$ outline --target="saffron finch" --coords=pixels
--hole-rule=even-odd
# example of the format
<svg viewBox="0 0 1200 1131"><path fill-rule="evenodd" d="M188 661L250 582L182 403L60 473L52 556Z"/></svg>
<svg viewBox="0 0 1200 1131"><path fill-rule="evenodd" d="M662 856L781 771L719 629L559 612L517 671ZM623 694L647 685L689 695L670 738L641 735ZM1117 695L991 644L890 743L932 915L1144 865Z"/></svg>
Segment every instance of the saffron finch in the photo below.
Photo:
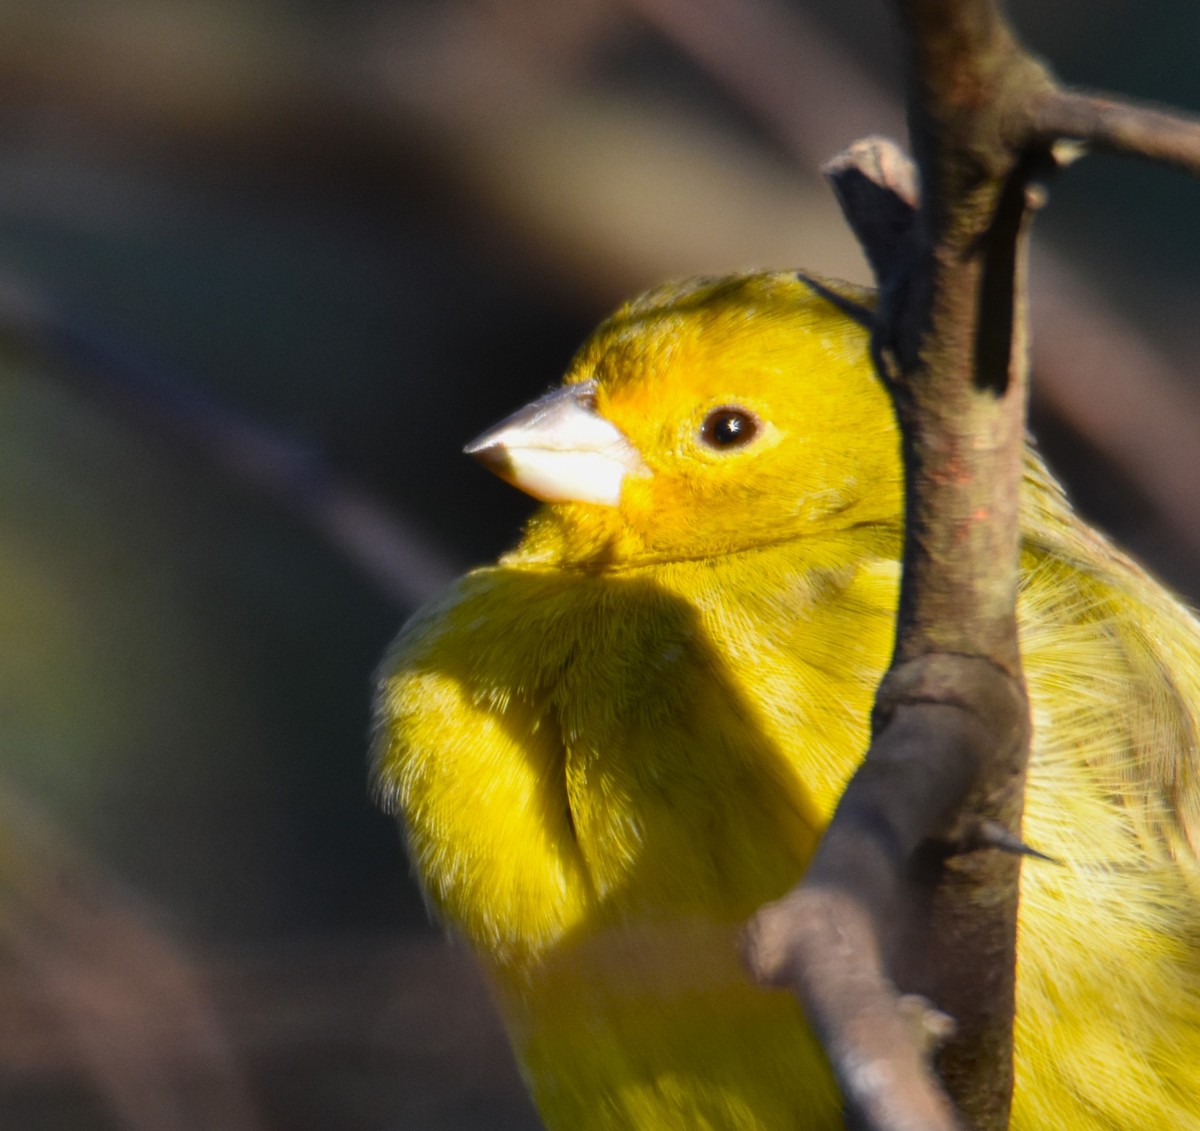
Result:
<svg viewBox="0 0 1200 1131"><path fill-rule="evenodd" d="M839 1101L822 1054L792 997L752 985L737 959L737 932L753 910L795 884L865 747L872 695L891 653L899 573L902 473L892 407L869 362L867 333L846 305L869 305L870 293L791 272L667 284L619 308L582 347L561 385L467 448L493 470L542 501L515 549L466 577L409 621L383 664L372 769L380 801L402 820L413 865L436 913L471 945L490 981L516 1057L546 1126L557 1131L811 1131L842 1126ZM1035 727L1023 838L1059 863L1027 860L1020 892L1014 1129L1200 1130L1200 757L1200 625L1174 597L1081 520L1031 449L1023 481L1020 634Z"/></svg>

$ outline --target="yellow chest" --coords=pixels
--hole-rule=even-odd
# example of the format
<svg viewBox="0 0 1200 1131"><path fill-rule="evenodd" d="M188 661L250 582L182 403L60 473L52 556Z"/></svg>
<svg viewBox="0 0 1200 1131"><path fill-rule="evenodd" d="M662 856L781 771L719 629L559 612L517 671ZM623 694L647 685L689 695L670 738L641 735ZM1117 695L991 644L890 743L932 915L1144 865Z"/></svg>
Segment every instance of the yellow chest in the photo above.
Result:
<svg viewBox="0 0 1200 1131"><path fill-rule="evenodd" d="M687 563L646 574L590 578L519 569L483 570L407 629L383 691L387 727L377 769L406 821L412 856L436 906L473 944L490 973L517 1056L548 1126L562 1130L836 1128L839 1109L823 1061L793 1000L749 986L736 956L736 929L753 908L793 884L866 741L864 719L890 644L896 570L886 555L859 554L854 569L801 569L759 558L756 575L705 580L704 566ZM1027 866L1022 886L1016 1128L1200 1128L1200 924L1193 859L1184 853L1169 785L1152 750L1185 741L1192 700L1167 702L1156 647L1187 632L1141 608L1127 625L1105 603L1105 586L1074 577L1063 587L1050 565L1031 582L1023 604L1023 636L1037 735L1024 835L1065 864Z"/></svg>

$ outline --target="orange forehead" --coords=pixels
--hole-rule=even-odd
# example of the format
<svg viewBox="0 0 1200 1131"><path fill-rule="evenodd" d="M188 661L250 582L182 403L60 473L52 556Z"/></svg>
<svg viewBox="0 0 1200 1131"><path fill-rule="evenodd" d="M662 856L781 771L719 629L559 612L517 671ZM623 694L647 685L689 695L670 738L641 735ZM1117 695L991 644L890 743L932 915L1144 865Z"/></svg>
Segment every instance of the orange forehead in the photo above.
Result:
<svg viewBox="0 0 1200 1131"><path fill-rule="evenodd" d="M599 410L620 426L655 418L688 416L701 406L723 403L771 404L773 413L782 417L819 408L824 401L844 399L846 387L838 375L863 368L867 357L867 332L805 282L790 274L750 276L734 279L663 287L625 305L603 324L581 350L566 380L597 380Z"/></svg>

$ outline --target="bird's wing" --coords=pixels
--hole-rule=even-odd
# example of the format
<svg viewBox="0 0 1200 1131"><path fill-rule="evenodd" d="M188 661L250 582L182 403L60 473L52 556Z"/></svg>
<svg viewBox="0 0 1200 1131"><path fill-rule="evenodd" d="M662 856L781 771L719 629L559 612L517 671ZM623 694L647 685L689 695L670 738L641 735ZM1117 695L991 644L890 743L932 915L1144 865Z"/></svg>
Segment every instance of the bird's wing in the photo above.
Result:
<svg viewBox="0 0 1200 1131"><path fill-rule="evenodd" d="M1156 580L1073 513L1056 484L1035 457L1027 467L1025 562L1021 610L1022 646L1034 713L1036 755L1043 775L1088 775L1074 789L1059 789L1057 805L1073 796L1090 811L1059 822L1066 836L1094 835L1097 858L1126 842L1131 852L1184 861L1194 874L1200 836L1200 625L1194 615ZM1125 836L1121 838L1104 830L1118 820Z"/></svg>
<svg viewBox="0 0 1200 1131"><path fill-rule="evenodd" d="M535 697L512 694L520 680L481 679L480 670L520 665L524 642L507 622L500 571L479 570L462 579L445 597L418 613L404 628L382 665L376 700L372 771L377 796L384 808L402 817L412 863L434 908L448 924L492 955L535 949L570 927L587 893L587 879L572 832L563 781L561 737L537 709Z"/></svg>

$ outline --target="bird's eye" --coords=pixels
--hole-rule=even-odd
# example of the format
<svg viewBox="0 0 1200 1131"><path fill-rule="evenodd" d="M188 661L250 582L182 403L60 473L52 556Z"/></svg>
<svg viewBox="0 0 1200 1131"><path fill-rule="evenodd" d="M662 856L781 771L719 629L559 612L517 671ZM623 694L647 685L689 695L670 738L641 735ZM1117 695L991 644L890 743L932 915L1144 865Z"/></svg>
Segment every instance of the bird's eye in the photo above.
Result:
<svg viewBox="0 0 1200 1131"><path fill-rule="evenodd" d="M747 410L728 406L715 409L706 416L701 427L700 435L702 440L707 446L718 449L729 449L743 446L750 442L759 432L760 424L756 417Z"/></svg>

